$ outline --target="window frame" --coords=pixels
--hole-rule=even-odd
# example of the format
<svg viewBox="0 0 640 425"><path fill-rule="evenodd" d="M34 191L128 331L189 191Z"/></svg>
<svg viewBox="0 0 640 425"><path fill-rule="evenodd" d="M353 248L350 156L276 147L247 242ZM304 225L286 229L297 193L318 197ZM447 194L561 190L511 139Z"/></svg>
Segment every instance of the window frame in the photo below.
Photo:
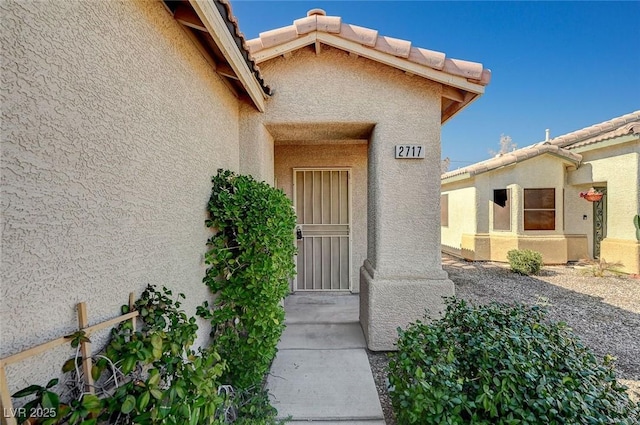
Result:
<svg viewBox="0 0 640 425"><path fill-rule="evenodd" d="M501 189L493 189L492 212L492 230L500 232L508 232L512 231L512 226L511 207L512 201L511 188L503 188ZM508 219L508 227L500 226L496 226L496 216L504 217L505 215ZM504 191L505 195L505 205L500 205L500 203L496 201L496 196L497 192L501 192ZM496 214L496 212L500 212L498 208L506 210L501 214Z"/></svg>
<svg viewBox="0 0 640 425"><path fill-rule="evenodd" d="M557 199L556 188L524 188L523 193L523 229L526 231L555 231L557 227L556 221L557 219ZM543 191L552 191L553 196L551 197L552 203L552 207L543 203L548 202L549 197L545 198L544 194L536 196L539 198L541 205L533 207L530 205L533 201L532 196L528 198L527 194L540 193ZM546 221L554 224L550 227L544 227L544 223L545 219L531 220L527 220L527 215L531 216L531 213L541 213L542 217L547 216ZM537 226L534 224L540 224Z"/></svg>

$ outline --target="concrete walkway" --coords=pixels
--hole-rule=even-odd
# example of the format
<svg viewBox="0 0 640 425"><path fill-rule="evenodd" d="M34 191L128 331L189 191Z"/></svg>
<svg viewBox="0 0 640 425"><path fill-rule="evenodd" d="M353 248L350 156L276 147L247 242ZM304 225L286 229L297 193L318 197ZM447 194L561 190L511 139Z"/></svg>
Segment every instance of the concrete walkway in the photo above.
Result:
<svg viewBox="0 0 640 425"><path fill-rule="evenodd" d="M303 293L289 296L285 301L286 318L285 322L287 326L278 346L279 351L271 369L267 384L273 406L277 409L279 418L293 418L291 424L314 423L325 425L349 424L356 425L385 425L382 411L365 349L365 340L359 321L358 295L332 295Z"/></svg>

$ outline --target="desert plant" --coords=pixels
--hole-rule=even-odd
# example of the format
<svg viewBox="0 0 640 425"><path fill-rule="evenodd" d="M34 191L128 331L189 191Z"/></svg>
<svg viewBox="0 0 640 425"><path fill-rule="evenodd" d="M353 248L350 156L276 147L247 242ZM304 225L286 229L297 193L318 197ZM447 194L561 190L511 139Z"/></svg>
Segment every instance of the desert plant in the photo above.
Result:
<svg viewBox="0 0 640 425"><path fill-rule="evenodd" d="M507 252L507 257L511 270L518 274L525 275L538 274L543 264L542 255L536 251L525 249L521 250L515 249Z"/></svg>
<svg viewBox="0 0 640 425"><path fill-rule="evenodd" d="M609 274L619 275L624 273L620 269L625 266L620 262L607 262L603 257L598 259L590 260L581 260L581 263L585 265L586 267L582 269L582 274L591 276L596 277L603 277Z"/></svg>
<svg viewBox="0 0 640 425"><path fill-rule="evenodd" d="M640 240L640 215L636 214L633 219L634 227L635 225L636 234L636 238L639 242Z"/></svg>
<svg viewBox="0 0 640 425"><path fill-rule="evenodd" d="M601 365L592 352L562 323L549 323L543 310L536 306L493 304L476 307L459 300L449 299L444 317L431 323L416 322L403 331L399 329L398 352L393 355L389 365L390 396L399 424L621 424L637 424L640 419L640 406L628 398L625 387L616 382L611 357L606 357Z"/></svg>

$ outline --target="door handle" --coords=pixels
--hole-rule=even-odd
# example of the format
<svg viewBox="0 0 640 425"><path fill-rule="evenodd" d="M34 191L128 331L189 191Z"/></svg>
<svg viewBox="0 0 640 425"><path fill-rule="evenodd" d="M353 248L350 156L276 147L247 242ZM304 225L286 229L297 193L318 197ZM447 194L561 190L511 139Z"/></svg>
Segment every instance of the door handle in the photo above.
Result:
<svg viewBox="0 0 640 425"><path fill-rule="evenodd" d="M302 231L300 227L297 227L296 230L296 239L298 240L302 240L303 238Z"/></svg>

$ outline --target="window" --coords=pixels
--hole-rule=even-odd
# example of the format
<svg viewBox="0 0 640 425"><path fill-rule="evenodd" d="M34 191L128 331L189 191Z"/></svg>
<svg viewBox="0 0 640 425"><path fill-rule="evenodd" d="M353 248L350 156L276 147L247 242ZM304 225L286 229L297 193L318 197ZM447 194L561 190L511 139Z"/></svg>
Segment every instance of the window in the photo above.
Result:
<svg viewBox="0 0 640 425"><path fill-rule="evenodd" d="M493 230L504 230L508 231L511 230L511 213L510 209L511 199L511 189L495 189L493 195Z"/></svg>
<svg viewBox="0 0 640 425"><path fill-rule="evenodd" d="M441 213L441 226L448 226L448 194L443 194L440 199Z"/></svg>
<svg viewBox="0 0 640 425"><path fill-rule="evenodd" d="M547 189L524 189L524 230L555 230L555 189L549 188Z"/></svg>

